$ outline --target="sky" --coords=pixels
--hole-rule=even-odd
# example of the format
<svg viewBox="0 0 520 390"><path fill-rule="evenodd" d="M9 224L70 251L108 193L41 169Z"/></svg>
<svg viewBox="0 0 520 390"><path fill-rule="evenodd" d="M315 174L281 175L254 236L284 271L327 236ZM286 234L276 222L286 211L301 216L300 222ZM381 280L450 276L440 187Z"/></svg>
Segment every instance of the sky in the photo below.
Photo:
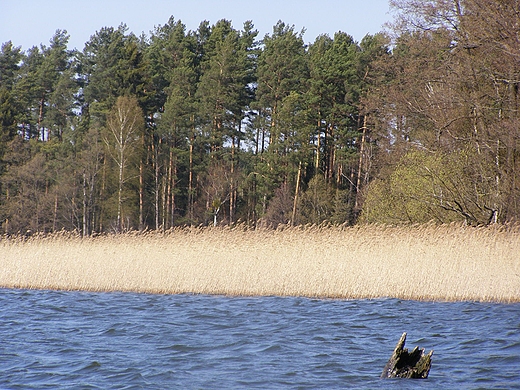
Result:
<svg viewBox="0 0 520 390"><path fill-rule="evenodd" d="M270 33L279 19L288 25L293 25L298 32L305 28L304 41L312 43L319 34L327 34L332 37L336 31L347 32L358 42L367 34L374 34L383 30L383 25L391 20L389 12L388 0L265 0L257 1L235 0L72 0L0 0L0 44L11 40L14 46L21 46L23 50L42 44L47 45L57 29L66 30L70 36L69 47L81 50L92 35L104 27L117 27L124 22L130 31L138 35L144 33L149 36L156 26L165 25L171 16L185 24L188 30L196 30L201 22L206 20L213 24L222 19L230 20L236 29L241 29L245 21L252 20L255 27L259 32L259 39Z"/></svg>

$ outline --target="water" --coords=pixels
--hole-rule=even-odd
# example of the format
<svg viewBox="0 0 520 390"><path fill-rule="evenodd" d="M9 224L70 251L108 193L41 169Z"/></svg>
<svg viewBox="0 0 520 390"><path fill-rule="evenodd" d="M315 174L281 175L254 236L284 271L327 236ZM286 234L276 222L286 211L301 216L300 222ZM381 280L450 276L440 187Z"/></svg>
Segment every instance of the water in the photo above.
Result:
<svg viewBox="0 0 520 390"><path fill-rule="evenodd" d="M162 295L11 290L0 290L0 389L253 389L339 389L343 388L396 389L520 389L520 304L452 303L415 302L391 299L375 300L323 300L273 297L253 298L237 298L191 295ZM432 368L428 380L378 379L403 330L408 332L407 348L417 345L434 351Z"/></svg>

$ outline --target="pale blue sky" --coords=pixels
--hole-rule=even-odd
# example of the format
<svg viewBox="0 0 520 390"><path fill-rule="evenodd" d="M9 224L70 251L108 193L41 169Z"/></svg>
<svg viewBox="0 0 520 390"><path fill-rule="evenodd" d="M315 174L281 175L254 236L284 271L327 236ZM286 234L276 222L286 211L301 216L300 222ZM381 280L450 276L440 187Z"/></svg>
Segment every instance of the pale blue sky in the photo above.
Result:
<svg viewBox="0 0 520 390"><path fill-rule="evenodd" d="M235 28L240 29L246 20L252 20L261 37L272 32L272 28L279 19L290 25L294 25L296 30L306 29L304 40L311 43L321 33L332 35L338 31L343 31L353 36L356 41L360 41L367 33L373 34L383 30L383 25L390 20L388 0L264 0L259 2L238 0L91 0L76 1L40 0L0 0L0 44L11 40L15 46L21 46L25 50L40 43L47 44L57 29L67 30L70 37L69 46L82 50L84 45L95 32L106 26L116 27L124 22L135 35L148 34L156 26L165 24L171 15L185 24L188 30L196 30L201 21L207 20L212 24L223 18L231 20Z"/></svg>

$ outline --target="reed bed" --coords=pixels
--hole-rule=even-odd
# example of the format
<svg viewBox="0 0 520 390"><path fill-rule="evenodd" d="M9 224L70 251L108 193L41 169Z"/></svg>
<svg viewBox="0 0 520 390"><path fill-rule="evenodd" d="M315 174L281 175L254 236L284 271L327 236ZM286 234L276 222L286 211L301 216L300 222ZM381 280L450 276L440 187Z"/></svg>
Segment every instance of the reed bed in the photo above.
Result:
<svg viewBox="0 0 520 390"><path fill-rule="evenodd" d="M499 227L477 228L458 226L427 226L394 227L384 226L287 228L275 230L250 230L243 228L190 228L176 229L163 233L137 233L81 238L69 233L27 238L1 238L0 243L0 287L19 288L98 291L124 291L173 294L182 293L231 295L236 296L297 296L350 299L390 297L416 300L520 302L520 229L515 227Z"/></svg>

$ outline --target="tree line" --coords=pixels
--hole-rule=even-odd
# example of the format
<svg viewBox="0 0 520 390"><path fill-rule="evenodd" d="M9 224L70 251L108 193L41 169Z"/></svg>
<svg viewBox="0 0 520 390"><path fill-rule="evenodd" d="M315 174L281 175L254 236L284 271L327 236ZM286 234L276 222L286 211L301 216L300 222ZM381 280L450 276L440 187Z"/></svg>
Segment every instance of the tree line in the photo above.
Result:
<svg viewBox="0 0 520 390"><path fill-rule="evenodd" d="M165 229L180 225L216 225L241 223L275 227L280 224L441 222L464 221L473 225L514 221L519 213L517 173L518 157L519 9L515 1L496 2L487 0L421 2L402 0L390 2L397 12L392 34L368 35L358 43L345 32L318 36L313 43L305 45L302 32L280 21L261 40L251 21L236 30L228 20L201 23L196 31L188 31L182 22L172 18L145 37L129 33L125 25L103 28L92 35L82 51L68 49L68 33L58 30L47 46L33 47L25 52L11 42L3 43L0 53L0 219L5 234L75 230L85 235L107 231L120 232L132 229Z"/></svg>

